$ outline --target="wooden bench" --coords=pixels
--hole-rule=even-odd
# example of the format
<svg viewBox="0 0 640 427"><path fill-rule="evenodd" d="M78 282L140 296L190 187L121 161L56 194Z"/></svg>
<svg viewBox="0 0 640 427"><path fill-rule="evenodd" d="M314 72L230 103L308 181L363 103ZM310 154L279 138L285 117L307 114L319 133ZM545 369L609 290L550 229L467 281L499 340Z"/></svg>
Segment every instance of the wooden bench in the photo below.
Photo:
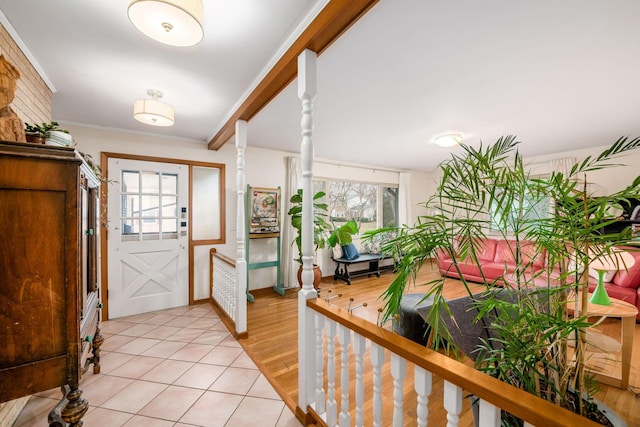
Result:
<svg viewBox="0 0 640 427"><path fill-rule="evenodd" d="M351 283L351 279L357 277L366 275L370 278L373 273L379 278L381 271L389 270L393 270L394 266L393 264L380 266L379 260L391 258L389 255L364 253L354 259L338 258L332 258L335 263L336 261L336 268L334 274L334 280L344 280L349 286ZM350 272L349 267L350 265L368 262L368 268Z"/></svg>

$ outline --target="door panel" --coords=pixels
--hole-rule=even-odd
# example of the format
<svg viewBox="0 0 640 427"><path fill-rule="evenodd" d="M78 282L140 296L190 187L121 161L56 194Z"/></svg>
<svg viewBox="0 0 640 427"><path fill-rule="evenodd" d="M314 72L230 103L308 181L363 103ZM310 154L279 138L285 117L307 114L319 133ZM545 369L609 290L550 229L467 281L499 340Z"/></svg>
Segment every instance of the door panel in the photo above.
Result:
<svg viewBox="0 0 640 427"><path fill-rule="evenodd" d="M110 226L108 242L109 264L109 317L114 318L174 307L187 305L189 300L188 269L188 229L185 218L180 217L181 208L188 206L188 166L183 165L109 158L109 174L118 181L117 187L109 190L109 222Z"/></svg>

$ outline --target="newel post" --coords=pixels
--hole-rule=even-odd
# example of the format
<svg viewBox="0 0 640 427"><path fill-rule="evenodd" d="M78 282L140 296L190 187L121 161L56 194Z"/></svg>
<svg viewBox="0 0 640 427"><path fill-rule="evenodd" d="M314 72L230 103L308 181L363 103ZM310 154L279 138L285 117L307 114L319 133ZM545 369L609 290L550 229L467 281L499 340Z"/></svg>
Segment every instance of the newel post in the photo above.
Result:
<svg viewBox="0 0 640 427"><path fill-rule="evenodd" d="M245 151L247 144L247 122L243 120L238 120L235 124L235 144L237 152L237 171L236 175L237 197L236 237L237 245L236 268L236 281L235 298L236 302L235 311L235 323L236 333L239 334L247 332L247 300L246 296L247 288L247 273L246 250L245 244L246 240L245 213L245 194L246 190L245 177Z"/></svg>
<svg viewBox="0 0 640 427"><path fill-rule="evenodd" d="M317 293L313 287L313 190L312 182L313 174L313 122L312 111L313 101L316 95L316 53L307 49L298 56L298 95L302 104L301 133L302 137L301 148L302 183L303 195L302 218L302 258L303 264L302 281L303 285L298 295L298 406L302 411L307 412L307 406L313 402L314 394L314 376L313 371L315 366L314 331L314 321L312 312L306 308L306 300L318 297Z"/></svg>

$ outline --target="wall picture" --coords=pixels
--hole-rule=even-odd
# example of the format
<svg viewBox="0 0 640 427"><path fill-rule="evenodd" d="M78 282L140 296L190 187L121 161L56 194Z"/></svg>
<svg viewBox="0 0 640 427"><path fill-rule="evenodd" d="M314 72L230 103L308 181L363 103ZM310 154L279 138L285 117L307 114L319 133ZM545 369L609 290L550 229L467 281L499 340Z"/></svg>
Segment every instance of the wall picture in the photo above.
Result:
<svg viewBox="0 0 640 427"><path fill-rule="evenodd" d="M249 192L250 202L250 220L249 233L279 233L280 193L280 188L273 189L252 187Z"/></svg>

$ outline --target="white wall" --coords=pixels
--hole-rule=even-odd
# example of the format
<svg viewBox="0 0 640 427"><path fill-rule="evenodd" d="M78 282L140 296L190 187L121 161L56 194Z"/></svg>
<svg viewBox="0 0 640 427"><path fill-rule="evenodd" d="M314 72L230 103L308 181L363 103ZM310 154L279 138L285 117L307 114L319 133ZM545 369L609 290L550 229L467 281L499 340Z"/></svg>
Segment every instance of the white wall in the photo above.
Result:
<svg viewBox="0 0 640 427"><path fill-rule="evenodd" d="M236 194L236 150L232 140L217 151L208 150L204 142L122 132L64 124L73 136L78 150L91 155L96 163L100 162L101 152L106 152L218 163L226 164L226 244L212 245L221 253L236 260ZM280 187L284 190L285 180L285 157L296 154L250 147L246 149L245 164L246 185L271 188ZM325 159L317 161L314 166L314 176L339 178L352 180L373 181L394 184L398 184L398 173L375 170L375 166L339 166L333 162ZM208 247L198 249L195 261L195 272L194 297L198 299L207 298L209 282ZM434 175L418 172L412 172L412 195L416 203L425 201L435 189ZM276 252L274 239L255 239L250 242L250 262L257 262L273 260ZM250 271L249 289L257 289L269 287L276 283L276 276L274 267ZM331 276L335 267L330 258L329 252L325 251L321 258L320 265L325 276ZM416 204L412 213L414 218L426 212ZM281 214L281 223L288 220L283 203ZM291 244L282 240L282 246Z"/></svg>

